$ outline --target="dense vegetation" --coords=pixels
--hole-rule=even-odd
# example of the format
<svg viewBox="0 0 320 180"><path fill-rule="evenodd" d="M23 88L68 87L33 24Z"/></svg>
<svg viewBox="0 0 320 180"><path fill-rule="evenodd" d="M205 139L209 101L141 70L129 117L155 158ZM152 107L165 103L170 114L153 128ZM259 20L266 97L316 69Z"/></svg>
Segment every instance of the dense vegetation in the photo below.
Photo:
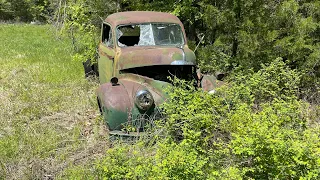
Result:
<svg viewBox="0 0 320 180"><path fill-rule="evenodd" d="M160 1L148 0L95 0L91 1L79 0L74 1L66 0L2 0L0 4L0 19L15 19L24 21L39 20L54 23L56 27L61 28L72 36L78 59L92 58L95 48L101 20L110 14L118 11L137 10L149 10L170 12L176 15L183 21L188 37L190 46L194 47L196 43L201 42L200 47L197 51L199 65L204 72L220 71L229 73L239 69L244 70L253 69L255 72L262 68L262 64L267 65L280 56L291 69L296 69L303 73L303 81L300 85L303 97L315 100L318 95L313 93L319 91L319 83L320 29L320 2L315 0L290 0L272 1L252 0L248 1L238 0L229 0L225 1L213 0L164 0Z"/></svg>
<svg viewBox="0 0 320 180"><path fill-rule="evenodd" d="M78 0L74 1L64 0L25 0L21 1L3 0L0 4L0 17L5 20L14 20L28 21L32 20L47 21L53 24L58 32L71 38L69 43L73 45L73 59L80 60L93 59L101 20L113 12L129 10L150 10L170 12L176 15L183 21L189 40L189 46L193 48L200 43L197 50L198 64L203 72L212 73L219 71L228 73L228 87L222 87L213 95L205 93L182 81L175 81L176 86L168 90L171 97L163 107L166 117L158 122L156 127L149 137L134 145L122 144L114 144L101 159L63 168L58 174L63 178L92 179L100 179L104 177L111 179L295 179L319 179L320 175L320 118L320 2L315 0L289 0L273 1L251 0L247 1L237 0L165 0L161 1L143 0L96 0L92 1ZM60 147L61 138L73 138L76 133L70 136L65 132L61 137L55 134L58 130L34 132L42 118L68 108L81 110L74 104L55 104L61 99L72 95L62 96L66 82L74 82L82 87L90 86L79 79L81 70L71 68L75 78L62 80L54 96L48 102L41 97L32 103L19 104L20 99L30 102L32 93L20 88L31 89L22 79L10 86L8 73L13 72L31 73L31 77L44 77L43 85L52 84L50 79L65 78L64 74L40 72L43 76L31 70L17 71L11 60L19 56L11 57L8 48L2 49L0 66L7 67L0 75L0 80L5 82L0 92L16 91L21 90L22 95L17 97L19 101L6 107L19 110L21 117L9 110L3 111L3 127L12 127L11 121L16 120L23 123L17 123L17 130L13 132L4 129L5 134L0 136L0 153L1 170L10 175L14 163L18 161L28 163L30 157L37 159L67 155L53 150ZM30 137L46 139L52 137L55 145L49 146L45 143L37 146L40 150L36 151L28 151L20 156L21 146L30 148L28 141ZM46 102L54 107L47 109L40 108L40 104ZM35 90L46 95L47 91L37 85ZM27 67L35 61L31 59L24 62ZM47 66L38 57L39 67ZM0 97L16 97L3 92ZM32 178L37 174L30 170L28 175ZM71 146L77 148L74 144L65 143L61 146ZM12 37L6 33L2 38ZM33 42L35 38L28 39L24 36L28 41ZM27 110L20 111L25 105ZM45 47L40 52L47 52ZM24 123L30 124L26 129ZM83 146L87 144L74 143ZM18 143L20 136L22 140ZM42 146L46 147L44 152Z"/></svg>
<svg viewBox="0 0 320 180"><path fill-rule="evenodd" d="M49 179L58 175L66 168L78 164L85 164L102 155L108 146L107 135L103 130L104 126L100 120L95 98L96 83L84 79L82 63L72 60L72 47L69 40L55 39L51 25L40 26L17 24L19 25L10 25L0 24L0 31L0 130L0 179Z"/></svg>

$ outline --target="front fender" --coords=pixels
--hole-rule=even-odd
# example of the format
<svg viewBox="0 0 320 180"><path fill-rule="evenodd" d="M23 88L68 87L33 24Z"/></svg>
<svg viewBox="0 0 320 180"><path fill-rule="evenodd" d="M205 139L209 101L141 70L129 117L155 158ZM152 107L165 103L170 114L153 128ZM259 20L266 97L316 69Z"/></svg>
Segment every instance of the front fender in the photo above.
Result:
<svg viewBox="0 0 320 180"><path fill-rule="evenodd" d="M137 82L123 79L119 79L118 85L113 86L111 83L106 83L101 85L97 90L98 99L101 106L102 113L104 118L108 125L110 130L120 130L124 127L122 126L137 116L142 113L142 114L145 112L140 112L137 108L134 103L134 98L137 91L144 89L148 89L147 87Z"/></svg>
<svg viewBox="0 0 320 180"><path fill-rule="evenodd" d="M133 106L133 104L132 100L128 94L123 84L121 84L114 86L113 87L111 83L105 83L100 86L97 90L97 94L99 102L100 102L102 113L108 125L110 130L120 130L122 127L121 123L122 124L126 122L127 122L128 116L129 112L130 113Z"/></svg>

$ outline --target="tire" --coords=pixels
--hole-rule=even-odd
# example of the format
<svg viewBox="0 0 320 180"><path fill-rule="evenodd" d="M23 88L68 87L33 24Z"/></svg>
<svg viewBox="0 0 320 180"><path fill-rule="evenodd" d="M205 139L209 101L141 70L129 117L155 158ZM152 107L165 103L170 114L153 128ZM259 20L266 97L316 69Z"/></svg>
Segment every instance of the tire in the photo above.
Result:
<svg viewBox="0 0 320 180"><path fill-rule="evenodd" d="M99 98L97 96L97 101L99 110L101 115L103 115L102 108Z"/></svg>

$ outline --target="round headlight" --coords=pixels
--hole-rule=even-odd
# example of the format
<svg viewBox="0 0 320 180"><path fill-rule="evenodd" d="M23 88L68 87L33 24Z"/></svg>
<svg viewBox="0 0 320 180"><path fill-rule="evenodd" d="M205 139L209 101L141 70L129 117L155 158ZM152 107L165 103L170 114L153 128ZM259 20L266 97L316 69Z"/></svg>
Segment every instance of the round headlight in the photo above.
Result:
<svg viewBox="0 0 320 180"><path fill-rule="evenodd" d="M154 101L154 100L151 93L147 90L141 90L137 92L136 95L135 99L135 103L138 108L142 110L147 110L153 105Z"/></svg>

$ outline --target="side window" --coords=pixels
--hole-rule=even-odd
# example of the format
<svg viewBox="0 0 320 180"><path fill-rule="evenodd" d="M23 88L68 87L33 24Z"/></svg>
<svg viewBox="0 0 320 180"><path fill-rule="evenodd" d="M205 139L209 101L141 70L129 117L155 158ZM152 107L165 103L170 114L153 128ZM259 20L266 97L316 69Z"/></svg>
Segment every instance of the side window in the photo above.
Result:
<svg viewBox="0 0 320 180"><path fill-rule="evenodd" d="M113 47L113 43L112 34L111 27L109 25L105 24L103 24L102 36L102 40L103 44L104 44L109 47Z"/></svg>

